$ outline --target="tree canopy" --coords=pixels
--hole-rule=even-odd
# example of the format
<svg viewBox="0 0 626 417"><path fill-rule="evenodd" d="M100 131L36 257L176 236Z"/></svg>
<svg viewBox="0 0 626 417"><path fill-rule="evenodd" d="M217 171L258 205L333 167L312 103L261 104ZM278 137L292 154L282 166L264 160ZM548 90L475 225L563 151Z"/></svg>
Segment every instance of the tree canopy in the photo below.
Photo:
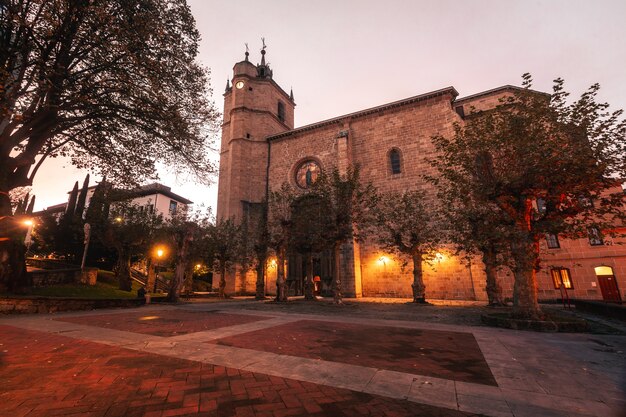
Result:
<svg viewBox="0 0 626 417"><path fill-rule="evenodd" d="M116 182L131 183L154 176L157 161L194 174L201 180L208 180L215 169L207 158L218 113L210 100L209 71L195 62L200 36L186 0L7 0L0 9L0 186L3 214L8 214L6 192L16 187L30 185L38 169L47 158L66 155L78 167L95 170Z"/></svg>
<svg viewBox="0 0 626 417"><path fill-rule="evenodd" d="M435 211L428 209L426 194L420 191L406 191L403 193L391 192L382 195L376 208L378 237L378 243L386 250L396 254L401 258L407 256L411 258L413 269L413 281L412 285L413 299L414 303L425 303L425 287L423 279L423 262L432 260L440 243L444 238Z"/></svg>
<svg viewBox="0 0 626 417"><path fill-rule="evenodd" d="M608 112L609 105L595 101L600 86L594 85L577 100L569 104L562 80L555 80L553 95L531 91L532 79L525 74L523 87L504 99L494 110L470 113L463 125L456 124L453 137L436 136L432 140L439 154L432 162L440 174L437 184L447 190L457 201L470 197L485 208L494 211L489 228L507 241L514 278L514 308L516 315L538 317L540 313L537 298L536 272L539 267L539 241L546 233L559 234L574 238L586 236L589 226L608 233L615 233L615 227L625 224L624 193L620 185L626 180L626 120L620 119L623 111ZM493 233L475 233L475 239L493 239Z"/></svg>

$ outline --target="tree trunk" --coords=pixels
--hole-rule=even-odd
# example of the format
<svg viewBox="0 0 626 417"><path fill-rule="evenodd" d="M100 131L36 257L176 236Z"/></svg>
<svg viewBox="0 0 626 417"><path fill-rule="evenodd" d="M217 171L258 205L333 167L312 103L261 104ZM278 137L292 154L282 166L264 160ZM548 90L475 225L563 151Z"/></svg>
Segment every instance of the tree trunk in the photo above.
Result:
<svg viewBox="0 0 626 417"><path fill-rule="evenodd" d="M484 264L486 276L486 290L488 298L488 306L501 306L505 304L502 296L502 290L497 278L496 256L494 252L490 250L484 250L482 258Z"/></svg>
<svg viewBox="0 0 626 417"><path fill-rule="evenodd" d="M412 254L413 268L413 284L412 282L413 302L415 303L422 304L426 304L425 295L425 286L423 280L423 270L422 266L423 258L423 254L420 252L415 252Z"/></svg>
<svg viewBox="0 0 626 417"><path fill-rule="evenodd" d="M313 257L311 252L306 255L306 274L304 286L304 296L305 300L317 300L313 293Z"/></svg>
<svg viewBox="0 0 626 417"><path fill-rule="evenodd" d="M26 249L21 240L10 237L2 237L0 241L0 290L3 286L11 292L19 292L21 289L32 285L29 279L26 268L25 257Z"/></svg>
<svg viewBox="0 0 626 417"><path fill-rule="evenodd" d="M184 282L186 269L187 269L187 264L184 258L181 256L176 264L174 275L171 279L168 291L167 301L173 302L177 302L179 299L181 287L182 283Z"/></svg>
<svg viewBox="0 0 626 417"><path fill-rule="evenodd" d="M265 274L266 262L267 258L265 254L259 254L258 259L258 263L256 269L256 273L257 277L256 282L256 292L255 299L260 300L265 300Z"/></svg>
<svg viewBox="0 0 626 417"><path fill-rule="evenodd" d="M514 297L513 316L517 318L532 319L541 319L543 315L539 307L537 293L537 287L536 270L539 257L539 242L533 239L531 221L533 212L532 201L526 198L525 205L525 210L523 218L518 219L516 223L520 233L520 237L511 242L511 253L514 263L513 267L514 283L513 299Z"/></svg>
<svg viewBox="0 0 626 417"><path fill-rule="evenodd" d="M151 293L154 289L155 282L156 278L155 270L155 266L151 257L148 257L146 267L147 272L146 285L146 291Z"/></svg>
<svg viewBox="0 0 626 417"><path fill-rule="evenodd" d="M186 228L181 242L179 243L178 248L177 261L174 276L170 283L167 299L172 302L177 302L179 298L181 287L185 279L185 273L190 263L189 257L193 239L192 229Z"/></svg>
<svg viewBox="0 0 626 417"><path fill-rule="evenodd" d="M26 249L23 242L25 230L21 231L21 226L18 218L12 216L11 204L8 192L9 190L2 189L0 192L0 288L5 287L11 291L15 291L19 289L30 285L26 270L25 251Z"/></svg>
<svg viewBox="0 0 626 417"><path fill-rule="evenodd" d="M118 258L116 272L119 284L119 289L125 291L132 291L132 281L130 272L131 266L130 254L123 251L118 251Z"/></svg>
<svg viewBox="0 0 626 417"><path fill-rule="evenodd" d="M181 291L186 292L184 293L189 294L193 293L193 282L194 264L191 260L187 262L187 267L185 271L185 276L182 289Z"/></svg>
<svg viewBox="0 0 626 417"><path fill-rule="evenodd" d="M226 281L225 282L226 267L225 263L222 261L220 261L220 278L219 282L218 293L220 298L227 298L227 294L225 293Z"/></svg>
<svg viewBox="0 0 626 417"><path fill-rule="evenodd" d="M514 277L514 294L513 316L518 318L538 320L542 318L542 313L538 303L537 291L536 266L537 246L533 242L525 241L515 242L511 244L514 267L512 268Z"/></svg>
<svg viewBox="0 0 626 417"><path fill-rule="evenodd" d="M276 301L280 302L287 301L287 297L285 285L285 250L281 247L277 252L277 274L276 287L277 285Z"/></svg>
<svg viewBox="0 0 626 417"><path fill-rule="evenodd" d="M333 249L334 257L334 270L332 288L333 286L334 300L334 304L343 304L342 298L343 298L342 290L341 273L341 250L342 242L336 242Z"/></svg>

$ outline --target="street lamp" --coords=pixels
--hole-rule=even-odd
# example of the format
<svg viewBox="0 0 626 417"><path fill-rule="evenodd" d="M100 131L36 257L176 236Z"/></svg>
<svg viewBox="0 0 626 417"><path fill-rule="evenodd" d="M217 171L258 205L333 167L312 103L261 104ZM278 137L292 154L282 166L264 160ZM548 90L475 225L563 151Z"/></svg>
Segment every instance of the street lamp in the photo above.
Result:
<svg viewBox="0 0 626 417"><path fill-rule="evenodd" d="M157 289L157 285L159 277L159 262L163 257L165 255L165 251L163 248L159 247L160 248L157 248L155 252L157 260L155 264L155 276L153 292L156 293Z"/></svg>
<svg viewBox="0 0 626 417"><path fill-rule="evenodd" d="M27 232L24 241L24 243L27 249L27 253L30 249L30 247L32 243L32 233L34 225L34 221L31 219L27 219L23 221L23 225L27 226Z"/></svg>

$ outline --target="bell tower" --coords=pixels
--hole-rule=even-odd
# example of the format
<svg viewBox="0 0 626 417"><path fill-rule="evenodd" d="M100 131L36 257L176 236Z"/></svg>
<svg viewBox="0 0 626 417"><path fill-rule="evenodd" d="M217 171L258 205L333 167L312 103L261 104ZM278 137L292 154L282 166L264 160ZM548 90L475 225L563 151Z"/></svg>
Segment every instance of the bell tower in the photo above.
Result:
<svg viewBox="0 0 626 417"><path fill-rule="evenodd" d="M294 104L293 93L287 94L273 79L273 73L266 61L266 47L263 41L260 64L254 65L249 60L249 54L247 46L244 60L234 65L232 82L227 80L224 96L224 115L221 141L218 190L217 219L225 219L233 217L238 221L242 220L243 208L247 204L261 202L265 195L267 180L268 156L268 146L267 137L294 128Z"/></svg>

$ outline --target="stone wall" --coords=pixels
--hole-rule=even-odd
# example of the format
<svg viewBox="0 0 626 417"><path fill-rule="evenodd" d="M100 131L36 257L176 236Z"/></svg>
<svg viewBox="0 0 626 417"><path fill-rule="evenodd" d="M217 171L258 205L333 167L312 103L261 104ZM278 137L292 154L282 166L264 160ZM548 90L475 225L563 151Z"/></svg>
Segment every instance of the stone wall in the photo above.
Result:
<svg viewBox="0 0 626 417"><path fill-rule="evenodd" d="M30 266L34 267L48 270L61 269L74 269L80 266L72 264L66 262L54 259L38 258L27 258L26 263Z"/></svg>
<svg viewBox="0 0 626 417"><path fill-rule="evenodd" d="M33 287L41 287L62 284L77 283L81 282L81 272L80 268L73 268L71 269L39 270L29 271L28 273L32 280Z"/></svg>
<svg viewBox="0 0 626 417"><path fill-rule="evenodd" d="M307 160L315 160L324 171L337 167L342 173L351 163L360 165L363 182L372 182L380 192L422 190L428 202L435 203L436 189L422 178L436 173L426 160L436 155L431 140L433 135L453 136L454 123L464 123L463 114L468 115L473 110L488 110L498 105L502 97L511 96L518 87L505 86L457 100L454 88L448 88L331 119L292 130L294 103L288 101L286 93L272 80L256 78L256 67L247 61L235 65L233 83L243 80L246 86L239 90L234 87L225 94L217 216L241 216L242 201L259 202L265 195L266 178L271 189L278 189L285 182L295 187L295 172L301 163ZM593 269L598 266L612 266L623 299L626 299L626 248L617 244L591 248L586 238L563 243L560 250L544 250L544 264L548 267L537 275L540 299L555 299L561 294L555 289L549 272L550 265L569 268L575 287L568 292L572 298L603 298ZM344 293L349 296L386 296L411 297L412 266L379 249L373 239L354 246L350 255L342 251ZM487 300L483 264L477 258L469 265L451 254L451 249L443 245L439 251L441 257L423 266L427 298ZM227 293L254 294L256 275L254 271L238 271L227 274ZM499 276L506 297L512 296L513 280L510 272L502 271ZM399 151L401 158L401 174L391 173L389 154L392 149ZM286 120L283 124L275 117L277 100L286 101ZM275 291L275 269L269 267L265 287L270 293Z"/></svg>
<svg viewBox="0 0 626 417"><path fill-rule="evenodd" d="M60 299L41 297L5 297L0 299L0 314L17 314L40 313L50 313L66 311L71 311L88 310L104 308L121 308L137 307L144 304L146 300L140 299Z"/></svg>

